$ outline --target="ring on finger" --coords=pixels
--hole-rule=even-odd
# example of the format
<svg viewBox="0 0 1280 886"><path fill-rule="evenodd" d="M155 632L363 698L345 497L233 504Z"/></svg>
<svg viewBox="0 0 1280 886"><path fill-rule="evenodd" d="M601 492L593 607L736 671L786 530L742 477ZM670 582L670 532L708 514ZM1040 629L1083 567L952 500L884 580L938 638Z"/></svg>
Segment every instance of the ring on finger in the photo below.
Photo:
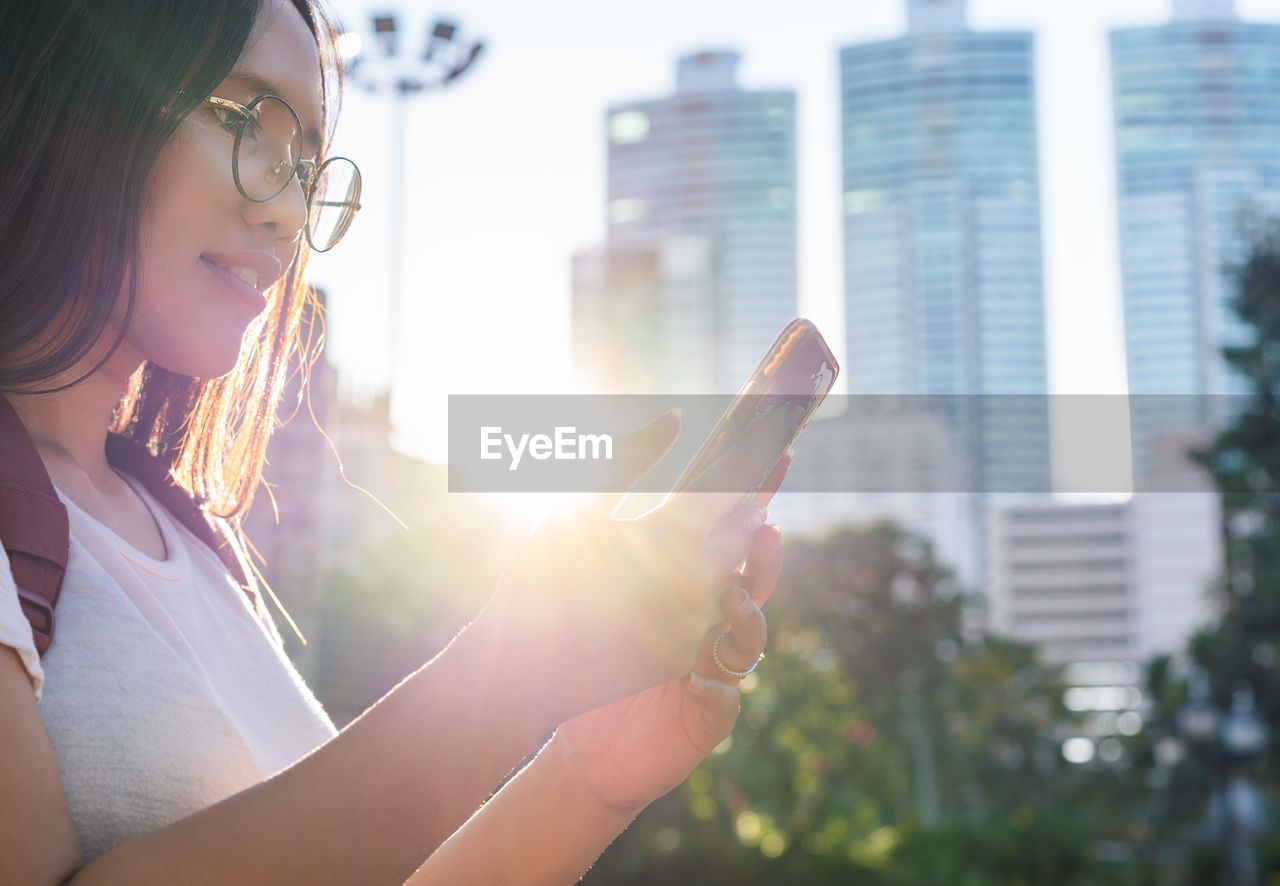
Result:
<svg viewBox="0 0 1280 886"><path fill-rule="evenodd" d="M745 670L736 670L727 666L721 655L720 648L722 641L730 632L723 632L717 636L712 648L713 660L718 669L726 676L737 679L743 679L754 671L760 662L764 660L765 654L761 652L751 667Z"/></svg>

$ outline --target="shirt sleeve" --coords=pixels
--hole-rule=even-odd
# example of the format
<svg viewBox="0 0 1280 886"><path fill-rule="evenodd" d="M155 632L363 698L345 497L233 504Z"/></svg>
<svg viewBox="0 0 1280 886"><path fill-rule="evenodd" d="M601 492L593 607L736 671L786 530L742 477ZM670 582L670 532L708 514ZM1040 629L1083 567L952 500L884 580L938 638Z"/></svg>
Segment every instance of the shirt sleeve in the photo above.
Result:
<svg viewBox="0 0 1280 886"><path fill-rule="evenodd" d="M37 701L41 698L44 675L39 656L35 646L31 626L20 606L15 584L7 555L0 546L0 645L8 645L16 650L29 675Z"/></svg>

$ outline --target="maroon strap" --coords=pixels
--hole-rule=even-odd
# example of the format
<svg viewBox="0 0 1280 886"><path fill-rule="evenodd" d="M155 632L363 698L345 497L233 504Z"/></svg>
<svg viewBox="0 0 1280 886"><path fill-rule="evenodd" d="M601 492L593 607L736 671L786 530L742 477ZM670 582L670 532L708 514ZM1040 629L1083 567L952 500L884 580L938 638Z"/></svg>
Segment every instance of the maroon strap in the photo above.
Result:
<svg viewBox="0 0 1280 886"><path fill-rule="evenodd" d="M69 550L69 521L67 509L58 498L35 445L8 400L0 395L0 539L8 555L22 610L31 624L36 648L42 656L52 641L54 627L54 609L60 593Z"/></svg>
<svg viewBox="0 0 1280 886"><path fill-rule="evenodd" d="M31 624L36 648L42 656L52 641L54 629L54 609L59 597L69 551L69 522L67 510L59 499L31 437L6 398L0 395L0 540L8 555L22 610ZM168 466L154 456L141 443L109 433L106 446L107 460L117 469L138 479L169 512L216 553L247 596L253 611L261 616L260 603L252 589L228 539L218 530L193 498L172 479Z"/></svg>

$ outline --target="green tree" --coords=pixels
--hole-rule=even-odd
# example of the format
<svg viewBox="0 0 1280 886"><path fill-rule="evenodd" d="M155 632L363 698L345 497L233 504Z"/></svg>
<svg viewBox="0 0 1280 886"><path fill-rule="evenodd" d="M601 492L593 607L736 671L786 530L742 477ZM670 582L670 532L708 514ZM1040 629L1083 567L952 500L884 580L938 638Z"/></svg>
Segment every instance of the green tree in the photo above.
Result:
<svg viewBox="0 0 1280 886"><path fill-rule="evenodd" d="M587 883L669 882L933 884L1108 883L1093 859L1092 839L1124 823L1112 779L1066 765L1060 755L1056 729L1067 720L1058 672L1039 663L1029 647L996 638L967 638L961 628L965 600L923 542L883 524L864 531L842 530L822 540L788 541L783 578L769 608L771 649L759 673L743 683L743 714L734 736L700 767L685 785L648 810L588 874Z"/></svg>
<svg viewBox="0 0 1280 886"><path fill-rule="evenodd" d="M1224 360L1246 384L1247 394L1218 403L1233 417L1208 449L1193 454L1211 474L1221 500L1225 561L1224 573L1212 590L1221 618L1192 638L1188 650L1190 662L1207 676L1213 704L1222 712L1229 709L1234 689L1243 682L1252 687L1258 709L1273 737L1280 734L1280 519L1280 309L1280 230L1273 230L1255 241L1250 252L1235 270L1236 291L1232 306L1251 331L1249 342L1224 348ZM1166 657L1149 664L1147 684L1152 706L1147 728L1135 743L1141 764L1157 777L1158 790L1152 799L1153 823L1157 835L1174 841L1196 837L1211 793L1221 785L1223 760L1203 752L1188 754L1178 765L1160 764L1159 745L1178 735L1178 714L1188 700L1187 678ZM1276 809L1276 776L1280 769L1280 754L1273 740L1254 767L1255 780ZM1195 856L1201 881L1216 881L1218 860L1210 847ZM1274 851L1261 853L1263 874L1280 874L1280 859ZM1280 843L1280 829L1259 843L1265 848Z"/></svg>
<svg viewBox="0 0 1280 886"><path fill-rule="evenodd" d="M1221 496L1227 569L1216 594L1223 614L1218 624L1194 637L1191 647L1192 658L1208 672L1217 705L1228 705L1235 684L1247 680L1254 688L1255 698L1274 733L1280 725L1280 648L1280 501L1280 351L1280 230L1260 239L1237 271L1238 286L1234 309L1253 331L1251 343L1223 349L1226 362L1248 383L1248 393L1234 422L1218 436L1212 448L1197 455L1211 473ZM1275 774L1275 744L1265 763L1268 774Z"/></svg>

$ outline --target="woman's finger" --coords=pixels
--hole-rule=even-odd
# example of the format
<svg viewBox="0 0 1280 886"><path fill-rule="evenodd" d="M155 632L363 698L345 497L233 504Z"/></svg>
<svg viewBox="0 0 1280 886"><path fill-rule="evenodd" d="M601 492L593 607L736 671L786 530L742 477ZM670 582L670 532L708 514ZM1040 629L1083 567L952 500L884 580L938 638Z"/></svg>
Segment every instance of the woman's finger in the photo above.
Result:
<svg viewBox="0 0 1280 886"><path fill-rule="evenodd" d="M649 512L646 517L659 521L675 530L694 536L703 536L731 518L736 509L744 506L744 493L740 491L687 491L673 494L660 506Z"/></svg>
<svg viewBox="0 0 1280 886"><path fill-rule="evenodd" d="M754 424L728 450L702 471L684 488L671 494L655 512L660 513L677 525L706 530L743 502L765 506L781 482L790 463L789 447L795 423L804 408L798 404L791 404L784 409L775 409ZM762 466L772 463L776 453L785 450L759 491L748 499L748 493L759 480Z"/></svg>
<svg viewBox="0 0 1280 886"><path fill-rule="evenodd" d="M613 514L630 487L667 453L679 435L681 426L680 409L668 410L644 426L615 440L613 449L614 457L609 464L601 491L588 496L587 501L606 513Z"/></svg>
<svg viewBox="0 0 1280 886"><path fill-rule="evenodd" d="M778 454L789 448L795 429L804 415L805 407L797 402L773 408L751 420L749 427L711 463L699 471L685 489L691 492L729 491L744 494L760 482L763 468L773 464Z"/></svg>
<svg viewBox="0 0 1280 886"><path fill-rule="evenodd" d="M752 545L743 570L743 584L757 607L762 607L773 593L780 575L782 563L781 531L778 526L770 524L758 528L752 538Z"/></svg>
<svg viewBox="0 0 1280 886"><path fill-rule="evenodd" d="M646 515L656 529L679 535L696 536L707 533L707 578L712 581L720 579L743 563L751 551L751 535L763 522L767 515L767 505L785 477L794 455L789 451L782 456L759 493L749 502L742 502L736 493L687 493ZM757 600L761 603L767 598L770 588Z"/></svg>
<svg viewBox="0 0 1280 886"><path fill-rule="evenodd" d="M718 581L733 572L747 557L751 549L753 536L762 526L767 515L763 509L749 503L741 505L722 521L707 535L705 548L710 581Z"/></svg>
<svg viewBox="0 0 1280 886"><path fill-rule="evenodd" d="M789 448L781 458L760 490L753 499L753 504L762 507L767 507L783 481L794 458L794 452Z"/></svg>
<svg viewBox="0 0 1280 886"><path fill-rule="evenodd" d="M767 639L767 625L763 613L746 592L740 572L730 576L731 585L721 594L721 608L725 617L706 633L699 648L693 670L711 679L736 686L738 680L725 674L715 662L714 646L720 636L720 658L732 670L747 670L754 664L763 650Z"/></svg>
<svg viewBox="0 0 1280 886"><path fill-rule="evenodd" d="M731 670L744 671L751 668L765 648L767 637L767 624L763 612L755 603L745 588L733 588L723 596L724 611L729 623L729 630L720 640L719 652L721 661Z"/></svg>

